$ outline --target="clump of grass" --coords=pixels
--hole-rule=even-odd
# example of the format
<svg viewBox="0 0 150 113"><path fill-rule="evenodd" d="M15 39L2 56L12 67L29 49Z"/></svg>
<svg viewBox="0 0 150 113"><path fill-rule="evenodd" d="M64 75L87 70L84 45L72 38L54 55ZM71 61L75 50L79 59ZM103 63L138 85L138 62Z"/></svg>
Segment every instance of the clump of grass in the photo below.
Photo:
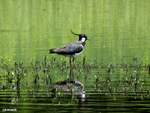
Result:
<svg viewBox="0 0 150 113"><path fill-rule="evenodd" d="M20 63L15 62L14 70L16 78L16 86L17 92L17 96L20 97L20 92L21 82L22 77L23 78L25 70L24 72L24 69L23 62L18 62Z"/></svg>

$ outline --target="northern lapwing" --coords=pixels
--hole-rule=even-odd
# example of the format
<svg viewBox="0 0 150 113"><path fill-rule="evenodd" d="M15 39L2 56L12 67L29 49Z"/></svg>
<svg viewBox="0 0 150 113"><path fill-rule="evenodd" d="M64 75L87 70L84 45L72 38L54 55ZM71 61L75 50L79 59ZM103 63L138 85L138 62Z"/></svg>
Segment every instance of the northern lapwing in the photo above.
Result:
<svg viewBox="0 0 150 113"><path fill-rule="evenodd" d="M66 56L73 57L80 54L84 49L85 43L87 39L87 36L84 34L77 34L71 31L73 33L71 34L77 35L79 39L77 39L79 40L73 43L71 43L63 47L50 49L49 52L51 54L55 54L62 55Z"/></svg>
<svg viewBox="0 0 150 113"><path fill-rule="evenodd" d="M72 60L74 63L74 58L75 56L80 54L84 49L87 39L87 36L84 34L77 34L71 31L71 32L73 35L77 35L78 36L78 40L76 42L72 43L69 44L63 47L57 48L53 48L49 50L49 53L52 54L56 54L65 56L69 56L70 60L69 58L70 70L70 75L69 73L70 77L71 80L72 77L70 76L73 76L73 70L72 66L73 68L72 64Z"/></svg>

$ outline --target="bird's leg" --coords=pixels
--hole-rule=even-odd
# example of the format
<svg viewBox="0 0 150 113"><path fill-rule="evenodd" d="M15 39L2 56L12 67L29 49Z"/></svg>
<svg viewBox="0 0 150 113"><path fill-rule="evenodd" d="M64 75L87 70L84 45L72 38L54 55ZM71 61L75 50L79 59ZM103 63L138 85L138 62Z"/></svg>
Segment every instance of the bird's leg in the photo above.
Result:
<svg viewBox="0 0 150 113"><path fill-rule="evenodd" d="M69 60L70 69L69 76L69 80L74 80L74 67L75 69L74 61L74 57L70 57Z"/></svg>
<svg viewBox="0 0 150 113"><path fill-rule="evenodd" d="M75 58L76 57L72 57L72 61L73 69L75 68L75 62L74 64Z"/></svg>
<svg viewBox="0 0 150 113"><path fill-rule="evenodd" d="M71 57L69 57L69 65L71 69Z"/></svg>
<svg viewBox="0 0 150 113"><path fill-rule="evenodd" d="M70 82L73 78L72 70L73 72L72 67L72 58L70 56L69 61L70 68L69 77Z"/></svg>
<svg viewBox="0 0 150 113"><path fill-rule="evenodd" d="M71 63L72 67L72 80L74 80L74 76L75 66L74 60L75 62L75 57L72 57L72 65Z"/></svg>

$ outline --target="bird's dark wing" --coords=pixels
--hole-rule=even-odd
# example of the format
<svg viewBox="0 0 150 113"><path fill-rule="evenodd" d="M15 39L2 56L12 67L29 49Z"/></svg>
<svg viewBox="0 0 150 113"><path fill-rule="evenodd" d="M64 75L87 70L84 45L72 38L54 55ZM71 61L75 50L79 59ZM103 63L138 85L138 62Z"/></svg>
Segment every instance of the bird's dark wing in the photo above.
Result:
<svg viewBox="0 0 150 113"><path fill-rule="evenodd" d="M81 52L83 50L83 46L82 45L77 43L72 43L74 44L70 44L64 47L60 48L51 49L51 53L63 54L66 55L64 54L68 55L70 54L70 55Z"/></svg>
<svg viewBox="0 0 150 113"><path fill-rule="evenodd" d="M79 53L83 50L83 46L80 44L71 44L65 47L67 53Z"/></svg>

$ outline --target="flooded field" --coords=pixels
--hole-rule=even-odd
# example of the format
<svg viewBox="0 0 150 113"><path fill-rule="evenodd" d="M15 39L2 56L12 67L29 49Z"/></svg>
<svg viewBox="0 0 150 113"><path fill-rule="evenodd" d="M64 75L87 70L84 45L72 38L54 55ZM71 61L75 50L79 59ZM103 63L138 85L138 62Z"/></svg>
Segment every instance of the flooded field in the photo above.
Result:
<svg viewBox="0 0 150 113"><path fill-rule="evenodd" d="M70 68L67 61L64 59L61 60L56 58L49 59L45 57L42 61L32 62L29 66L25 66L22 62L17 63L17 62L12 65L8 65L1 61L0 76L1 74L0 87L0 107L1 111L6 112L8 111L13 112L17 112L21 113L26 112L31 113L35 112L42 113L46 113L50 112L57 113L72 113L76 112L83 113L91 113L96 112L100 113L109 112L111 113L116 112L125 112L136 113L145 112L145 113L150 111L149 101L150 95L150 73L150 69L149 65L143 65L139 63L137 59L133 59L132 64L115 64L99 65L101 64L87 62L85 57L83 60L77 60L72 70ZM84 86L85 94L85 98L79 98L70 91L66 93L57 91L54 93L52 89L52 85L59 81L69 80L70 74L70 70L72 73L73 79L81 82Z"/></svg>
<svg viewBox="0 0 150 113"><path fill-rule="evenodd" d="M102 113L113 113L117 112L122 113L146 113L150 111L150 104L149 95L147 92L141 93L141 92L134 94L136 93L131 93L127 95L120 93L109 94L93 92L87 92L86 95L86 101L84 102L80 102L76 99L71 97L59 97L55 98L49 95L49 97L46 92L39 91L36 95L30 94L26 94L22 93L21 98L16 99L15 94L15 92L6 92L2 91L0 97L0 108L3 112L7 111L12 112L10 111L21 113L31 113L35 112L40 113L47 113L51 112L56 113L75 113L73 112L82 113L95 113L93 112Z"/></svg>
<svg viewBox="0 0 150 113"><path fill-rule="evenodd" d="M150 43L149 45L150 39L150 1L148 0L0 0L0 82L0 112L36 113L106 113L104 112L111 113L115 112L122 113L142 113L150 112ZM77 33L85 34L88 38L84 52L78 57L76 57L73 64L69 66L69 59L65 57L49 54L49 49L57 47L62 47L67 44L78 40L78 36L73 35L70 31Z"/></svg>

